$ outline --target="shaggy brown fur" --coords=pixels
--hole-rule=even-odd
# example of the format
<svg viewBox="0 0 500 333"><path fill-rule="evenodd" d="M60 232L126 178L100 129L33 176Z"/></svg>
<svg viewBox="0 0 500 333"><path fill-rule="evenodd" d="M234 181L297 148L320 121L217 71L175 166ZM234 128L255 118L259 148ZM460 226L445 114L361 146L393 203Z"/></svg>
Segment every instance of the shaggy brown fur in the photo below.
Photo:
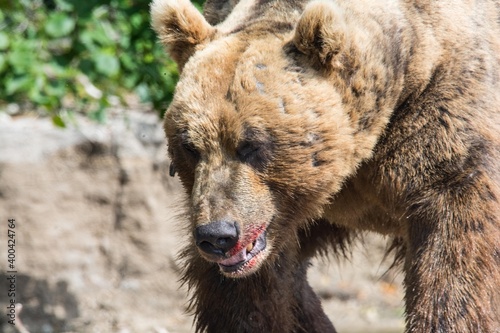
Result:
<svg viewBox="0 0 500 333"><path fill-rule="evenodd" d="M194 237L182 253L186 266L183 277L193 293L191 305L198 332L335 332L306 280L308 260L322 250L343 251L357 232L369 230L393 236L405 271L407 332L500 332L500 2L492 1L358 0L354 1L260 0L207 0L204 19L187 0L155 0L152 6L153 27L183 72L164 123L173 165L172 173L178 173L188 195L189 228ZM205 241L206 234L220 238Z"/></svg>

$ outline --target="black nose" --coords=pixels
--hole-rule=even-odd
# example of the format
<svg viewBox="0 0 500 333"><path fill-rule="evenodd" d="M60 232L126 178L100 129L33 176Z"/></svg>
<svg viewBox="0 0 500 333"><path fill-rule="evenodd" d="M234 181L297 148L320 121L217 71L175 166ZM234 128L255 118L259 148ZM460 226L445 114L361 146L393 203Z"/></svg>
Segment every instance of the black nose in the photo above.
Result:
<svg viewBox="0 0 500 333"><path fill-rule="evenodd" d="M203 251L209 254L224 255L229 250L235 246L238 240L239 232L238 227L235 223L223 221L218 221L197 227L194 234L197 246Z"/></svg>

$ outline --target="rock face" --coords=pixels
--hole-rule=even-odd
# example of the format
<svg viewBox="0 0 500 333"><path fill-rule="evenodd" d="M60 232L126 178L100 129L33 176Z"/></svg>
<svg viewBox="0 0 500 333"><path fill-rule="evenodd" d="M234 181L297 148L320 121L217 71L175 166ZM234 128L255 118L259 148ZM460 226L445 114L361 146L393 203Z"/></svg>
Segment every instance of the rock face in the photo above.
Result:
<svg viewBox="0 0 500 333"><path fill-rule="evenodd" d="M0 118L0 264L1 291L0 308L7 309L7 251L6 240L8 219L15 219L16 257L16 301L24 306L18 318L30 332L191 332L191 318L183 313L187 294L177 281L175 255L185 238L179 217L182 198L177 179L169 177L164 136L160 123L155 114L113 111L106 125L96 125L78 117L77 125L64 129L55 128L49 120L24 117L13 119L7 116ZM367 249L354 253L353 263L344 263L341 277L335 264L327 265L319 259L310 275L313 285L322 297L325 309L340 331L349 332L369 330L402 331L400 278L381 277L387 266L381 266L379 242L370 238L367 242ZM1 332L17 332L15 327L4 321L6 310L2 310Z"/></svg>
<svg viewBox="0 0 500 333"><path fill-rule="evenodd" d="M180 318L182 309L173 311L172 303L183 296L177 289L175 276L164 271L171 271L177 238L171 225L175 216L173 196L178 187L175 179L168 177L165 147L162 130L155 114L130 113L115 115L108 125L98 126L78 118L78 126L62 130L54 127L49 120L21 119L3 121L0 125L0 208L2 222L13 217L16 221L18 288L18 302L24 306L21 318L24 324L35 332L40 330L53 332L90 330L108 332L129 328L140 331L157 326L164 327L165 317ZM2 223L2 240L6 232L6 223ZM6 268L2 259L2 272ZM2 245L2 254L7 249ZM159 295L176 295L163 297Z"/></svg>

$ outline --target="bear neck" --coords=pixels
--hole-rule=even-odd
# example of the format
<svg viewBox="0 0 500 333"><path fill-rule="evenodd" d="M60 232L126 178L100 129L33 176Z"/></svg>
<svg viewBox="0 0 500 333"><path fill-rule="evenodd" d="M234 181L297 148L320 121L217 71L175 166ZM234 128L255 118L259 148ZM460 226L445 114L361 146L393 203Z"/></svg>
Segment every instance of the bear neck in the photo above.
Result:
<svg viewBox="0 0 500 333"><path fill-rule="evenodd" d="M334 332L333 326L322 310L321 303L307 282L307 269L310 264L307 260L301 261L297 260L298 255L282 254L277 259L279 264L267 265L261 268L259 272L248 277L235 279L224 277L220 272L216 264L206 262L189 246L181 256L186 263L183 273L182 280L193 296L190 301L188 310L195 316L195 322L196 332L215 332L219 333L246 332L303 332L300 328L311 316L315 317L316 332ZM313 312L303 313L299 309L304 308L305 301Z"/></svg>

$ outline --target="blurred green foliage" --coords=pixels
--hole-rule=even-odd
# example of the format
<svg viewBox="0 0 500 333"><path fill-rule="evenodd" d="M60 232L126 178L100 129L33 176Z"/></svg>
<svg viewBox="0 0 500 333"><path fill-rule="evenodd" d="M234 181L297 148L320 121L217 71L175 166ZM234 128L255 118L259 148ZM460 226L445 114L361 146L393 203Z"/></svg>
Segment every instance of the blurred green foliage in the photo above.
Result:
<svg viewBox="0 0 500 333"><path fill-rule="evenodd" d="M0 1L0 103L26 103L38 110L43 110L51 115L56 125L65 126L59 114L69 104L72 111L84 111L92 118L101 121L105 118L105 110L112 100L119 98L124 104L124 95L136 93L142 102L150 102L160 113L170 102L178 75L176 65L166 55L150 26L149 8L150 0L28 0ZM196 5L201 8L202 0L196 0Z"/></svg>

